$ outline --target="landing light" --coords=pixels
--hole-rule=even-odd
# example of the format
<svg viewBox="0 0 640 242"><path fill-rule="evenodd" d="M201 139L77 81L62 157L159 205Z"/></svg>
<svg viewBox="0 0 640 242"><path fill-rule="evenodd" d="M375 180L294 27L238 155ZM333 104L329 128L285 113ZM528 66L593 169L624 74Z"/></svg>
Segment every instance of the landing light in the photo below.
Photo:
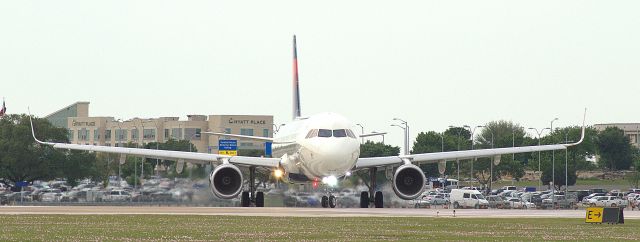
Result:
<svg viewBox="0 0 640 242"><path fill-rule="evenodd" d="M353 174L349 171L348 170L345 174L346 177L347 175L347 177L352 175Z"/></svg>
<svg viewBox="0 0 640 242"><path fill-rule="evenodd" d="M283 175L283 171L279 169L275 169L277 170L274 170L274 176L277 178L281 178Z"/></svg>
<svg viewBox="0 0 640 242"><path fill-rule="evenodd" d="M322 180L323 183L329 186L336 186L338 181L336 177L334 176L327 176L329 177L324 177Z"/></svg>

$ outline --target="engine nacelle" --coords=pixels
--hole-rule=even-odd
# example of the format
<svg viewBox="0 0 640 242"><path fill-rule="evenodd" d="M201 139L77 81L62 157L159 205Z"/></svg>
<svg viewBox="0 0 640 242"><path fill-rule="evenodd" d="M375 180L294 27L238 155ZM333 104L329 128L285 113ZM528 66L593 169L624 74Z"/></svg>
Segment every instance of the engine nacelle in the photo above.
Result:
<svg viewBox="0 0 640 242"><path fill-rule="evenodd" d="M403 165L396 169L393 179L393 189L397 196L403 199L408 200L414 199L421 195L424 189L426 182L426 178L424 174L421 169L417 166L413 165Z"/></svg>
<svg viewBox="0 0 640 242"><path fill-rule="evenodd" d="M212 190L213 194L220 198L225 199L229 199L237 197L242 191L243 185L243 176L241 170L236 166L229 164L224 164L216 167L211 173L209 178L211 190Z"/></svg>

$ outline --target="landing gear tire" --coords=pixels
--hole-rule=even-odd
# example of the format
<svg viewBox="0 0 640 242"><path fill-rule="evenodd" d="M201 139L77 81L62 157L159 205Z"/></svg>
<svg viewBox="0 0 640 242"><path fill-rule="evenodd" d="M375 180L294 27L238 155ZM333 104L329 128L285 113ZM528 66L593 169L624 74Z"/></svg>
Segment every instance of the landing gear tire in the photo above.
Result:
<svg viewBox="0 0 640 242"><path fill-rule="evenodd" d="M264 193L262 192L258 192L256 193L256 197L255 206L258 207L264 207Z"/></svg>
<svg viewBox="0 0 640 242"><path fill-rule="evenodd" d="M328 199L329 200L327 196L322 196L321 203L321 204L323 208L327 208L329 204L329 203Z"/></svg>
<svg viewBox="0 0 640 242"><path fill-rule="evenodd" d="M250 201L249 192L242 192L241 199L241 206L244 207L249 207L250 205Z"/></svg>
<svg viewBox="0 0 640 242"><path fill-rule="evenodd" d="M375 194L374 202L375 208L383 208L383 195L381 191L377 191Z"/></svg>
<svg viewBox="0 0 640 242"><path fill-rule="evenodd" d="M331 208L335 208L337 204L337 200L335 196L331 195L328 200L329 206Z"/></svg>
<svg viewBox="0 0 640 242"><path fill-rule="evenodd" d="M369 193L365 191L363 191L362 193L361 191L360 202L360 208L368 208L369 206Z"/></svg>

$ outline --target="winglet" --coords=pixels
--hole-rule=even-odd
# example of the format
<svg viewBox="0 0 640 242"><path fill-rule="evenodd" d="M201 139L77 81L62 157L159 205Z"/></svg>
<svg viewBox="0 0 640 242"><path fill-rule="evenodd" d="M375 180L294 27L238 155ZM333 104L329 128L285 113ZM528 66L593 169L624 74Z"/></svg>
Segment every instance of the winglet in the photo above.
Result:
<svg viewBox="0 0 640 242"><path fill-rule="evenodd" d="M35 134L34 127L32 119L32 116L30 112L30 110L28 107L29 118L31 127L32 135L36 142L42 144L46 144L46 143L41 141L36 138Z"/></svg>
<svg viewBox="0 0 640 242"><path fill-rule="evenodd" d="M583 119L582 129L581 133L581 137L579 141L574 143L564 145L566 146L566 147L578 145L578 144L582 143L585 137L585 133L586 125L585 127L586 115L587 109L585 108Z"/></svg>

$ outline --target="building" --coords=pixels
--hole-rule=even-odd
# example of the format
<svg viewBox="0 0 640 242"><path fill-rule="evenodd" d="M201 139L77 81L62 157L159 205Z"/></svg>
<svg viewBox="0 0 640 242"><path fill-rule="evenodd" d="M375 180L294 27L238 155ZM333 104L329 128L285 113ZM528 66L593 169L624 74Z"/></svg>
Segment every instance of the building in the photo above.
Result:
<svg viewBox="0 0 640 242"><path fill-rule="evenodd" d="M640 123L609 123L605 124L595 124L594 127L596 130L601 131L605 130L608 127L616 127L622 130L623 130L625 137L626 135L629 139L631 144L639 148L640 148Z"/></svg>
<svg viewBox="0 0 640 242"><path fill-rule="evenodd" d="M44 117L55 126L68 129L70 142L76 144L82 144L108 146L123 146L130 142L141 146L153 142L165 142L170 139L191 141L200 153L218 153L218 140L225 137L210 135L196 135L206 131L254 136L273 137L273 116L267 115L188 115L186 120L181 120L177 117L164 117L144 119L140 118L135 118L128 120L117 120L113 117L89 117L89 102L77 102ZM238 149L265 149L264 142L245 140L238 140Z"/></svg>

